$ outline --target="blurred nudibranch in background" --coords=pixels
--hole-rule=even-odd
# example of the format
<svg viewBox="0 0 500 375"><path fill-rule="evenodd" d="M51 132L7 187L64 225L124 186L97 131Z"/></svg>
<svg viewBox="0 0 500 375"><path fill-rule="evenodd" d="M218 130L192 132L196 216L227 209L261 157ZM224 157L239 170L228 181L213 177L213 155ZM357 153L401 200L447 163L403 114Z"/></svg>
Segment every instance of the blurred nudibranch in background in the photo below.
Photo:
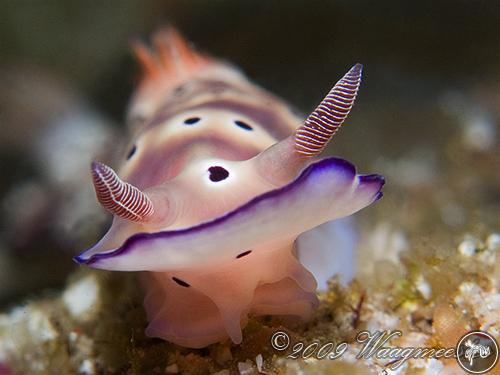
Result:
<svg viewBox="0 0 500 375"><path fill-rule="evenodd" d="M324 267L325 251L331 251L331 264L344 261L334 255L335 241L329 241L323 246L308 246L308 241L296 241L301 234L331 225L380 199L384 179L378 175L359 175L351 162L335 157L318 157L351 111L361 82L362 66L357 63L343 76L305 121L294 114L286 103L252 83L233 66L194 51L174 29L164 29L153 35L153 51L142 44L134 44L134 51L143 69L143 77L131 101L128 117L130 144L117 173L107 165L97 162L92 163L91 171L98 201L115 216L111 228L99 242L75 258L78 263L100 269L122 271L141 271L146 295L144 304L149 322L146 333L186 347L199 348L229 338L235 343L242 342L242 330L251 315L289 315L308 320L317 303L316 267ZM302 257L309 259L306 268Z"/></svg>

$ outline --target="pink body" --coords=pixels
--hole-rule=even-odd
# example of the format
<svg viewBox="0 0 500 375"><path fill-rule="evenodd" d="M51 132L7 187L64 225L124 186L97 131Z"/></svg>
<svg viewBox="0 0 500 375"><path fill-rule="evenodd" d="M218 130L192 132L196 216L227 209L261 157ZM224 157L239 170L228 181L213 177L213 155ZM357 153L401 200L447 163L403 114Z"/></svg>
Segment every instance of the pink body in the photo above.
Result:
<svg viewBox="0 0 500 375"><path fill-rule="evenodd" d="M351 164L341 159L321 159L317 158L349 112L359 87L361 68L358 64L339 82L306 122L296 117L282 101L252 84L233 67L192 52L174 31L159 32L154 39L157 55L150 54L143 46L136 46L136 52L145 70L145 76L133 99L129 116L132 139L118 176L108 167L99 163L93 163L93 176L99 201L115 215L112 227L103 239L75 260L96 268L126 271L144 271L145 307L150 323L145 333L188 347L201 347L229 338L237 344L242 340L241 328L246 324L249 314L295 315L306 320L317 305L315 278L296 257L294 245L298 235L326 222L349 215L379 198L383 179L377 175L359 176Z"/></svg>

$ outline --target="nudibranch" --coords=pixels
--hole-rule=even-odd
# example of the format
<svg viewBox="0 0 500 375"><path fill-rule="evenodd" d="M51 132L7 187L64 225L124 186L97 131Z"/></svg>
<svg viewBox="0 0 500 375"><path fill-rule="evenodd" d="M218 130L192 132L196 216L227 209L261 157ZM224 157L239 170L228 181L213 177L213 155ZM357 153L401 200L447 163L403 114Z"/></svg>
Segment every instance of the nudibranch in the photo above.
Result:
<svg viewBox="0 0 500 375"><path fill-rule="evenodd" d="M284 102L248 81L245 76L232 66L196 52L173 30L157 32L153 37L154 51L141 44L134 45L134 49L145 73L132 100L129 115L131 141L118 174L105 164L93 161L91 171L98 201L115 216L111 228L98 243L75 258L78 263L99 269L122 271L142 271L146 294L144 304L149 323L145 333L187 347L198 348L230 338L235 343L242 342L242 330L250 315L287 315L307 319L318 304L315 277L302 264L294 248L295 241L300 234L324 223L350 215L379 199L384 181L380 175L358 175L352 163L336 157L320 158L319 156L351 110L361 82L362 66L357 63L337 82L322 102L303 122Z"/></svg>

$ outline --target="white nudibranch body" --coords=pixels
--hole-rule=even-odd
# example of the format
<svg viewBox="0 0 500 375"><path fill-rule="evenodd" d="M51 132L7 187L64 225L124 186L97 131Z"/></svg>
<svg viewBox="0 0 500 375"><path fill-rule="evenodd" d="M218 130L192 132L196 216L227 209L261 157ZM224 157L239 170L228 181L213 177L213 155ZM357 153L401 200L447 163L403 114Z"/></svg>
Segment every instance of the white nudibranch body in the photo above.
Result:
<svg viewBox="0 0 500 375"><path fill-rule="evenodd" d="M76 262L100 269L123 271L143 271L143 282L146 293L144 304L149 322L146 333L188 347L199 348L229 338L235 343L242 342L242 330L251 315L292 315L307 319L317 304L315 276L301 262L300 255L307 251L309 260L317 248L295 250L298 235L324 224L352 214L380 198L383 178L377 175L358 175L352 164L340 158L318 158L320 154L343 122L353 105L361 80L362 67L358 64L349 70L305 121L298 119L284 102L251 83L233 67L193 51L174 30L159 31L154 37L155 52L150 52L144 45L135 45L135 52L144 70L144 77L133 98L129 115L130 145L118 174L99 162L92 163L92 175L99 202L115 216L108 233L95 245L75 258Z"/></svg>

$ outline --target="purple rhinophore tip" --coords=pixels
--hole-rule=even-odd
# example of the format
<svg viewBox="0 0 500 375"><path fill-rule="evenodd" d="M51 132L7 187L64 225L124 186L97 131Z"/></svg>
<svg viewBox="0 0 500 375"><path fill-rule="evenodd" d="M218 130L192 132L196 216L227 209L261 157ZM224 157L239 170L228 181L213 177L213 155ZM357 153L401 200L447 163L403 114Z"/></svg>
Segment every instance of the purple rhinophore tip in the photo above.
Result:
<svg viewBox="0 0 500 375"><path fill-rule="evenodd" d="M363 65L360 63L356 63L351 69L352 70L350 71L357 72L361 73L363 70Z"/></svg>

